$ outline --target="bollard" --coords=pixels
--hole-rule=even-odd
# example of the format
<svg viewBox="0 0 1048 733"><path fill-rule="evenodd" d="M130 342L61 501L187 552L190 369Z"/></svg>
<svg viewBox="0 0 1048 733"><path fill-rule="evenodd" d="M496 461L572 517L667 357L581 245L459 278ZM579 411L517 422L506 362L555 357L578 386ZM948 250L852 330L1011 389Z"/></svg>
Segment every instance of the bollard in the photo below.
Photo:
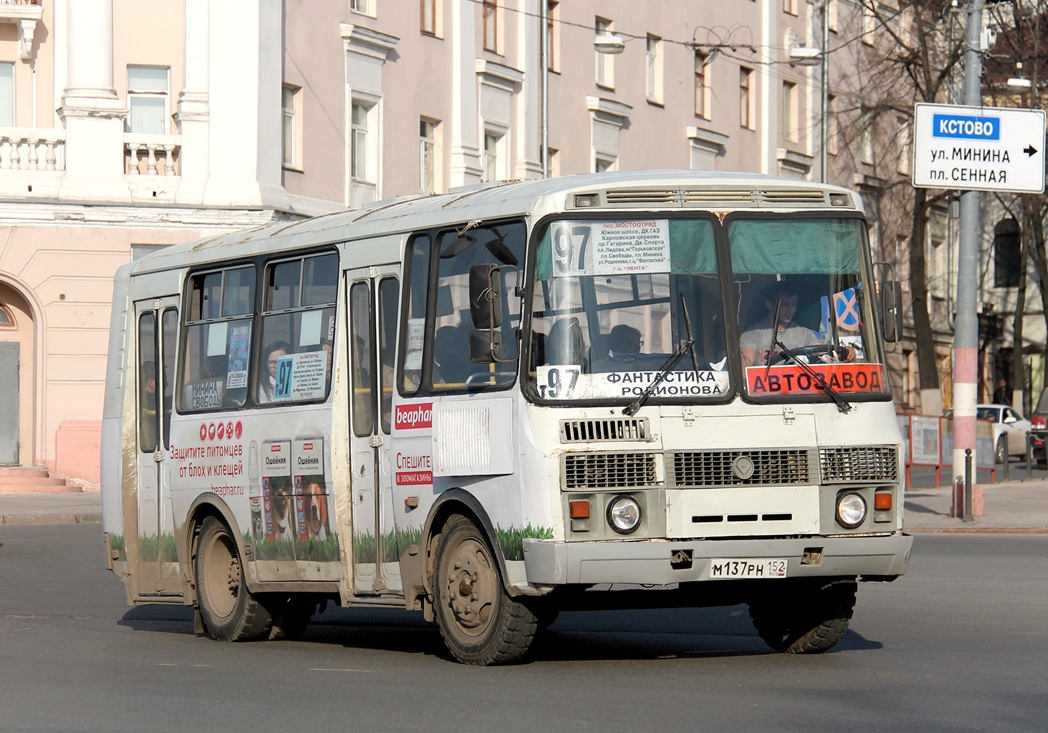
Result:
<svg viewBox="0 0 1048 733"><path fill-rule="evenodd" d="M964 477L960 475L956 476L953 484L952 501L950 517L961 519L964 515Z"/></svg>
<svg viewBox="0 0 1048 733"><path fill-rule="evenodd" d="M1026 438L1026 473L1025 480L1030 480L1032 472L1033 452L1034 437L1031 433L1027 433Z"/></svg>
<svg viewBox="0 0 1048 733"><path fill-rule="evenodd" d="M1010 446L1009 436L1007 432L1002 435L1004 441L1003 474L1003 480L1008 482L1009 478Z"/></svg>
<svg viewBox="0 0 1048 733"><path fill-rule="evenodd" d="M973 522L972 509L972 449L965 449L964 504L963 522Z"/></svg>

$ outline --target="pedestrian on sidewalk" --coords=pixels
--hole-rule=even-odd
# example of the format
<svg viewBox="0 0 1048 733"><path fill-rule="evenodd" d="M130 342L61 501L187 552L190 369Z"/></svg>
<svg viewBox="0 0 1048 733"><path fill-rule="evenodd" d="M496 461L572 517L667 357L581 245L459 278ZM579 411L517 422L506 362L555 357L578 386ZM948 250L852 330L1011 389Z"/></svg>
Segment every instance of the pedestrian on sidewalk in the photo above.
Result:
<svg viewBox="0 0 1048 733"><path fill-rule="evenodd" d="M1011 405L1010 390L1007 389L1007 380L1003 378L999 380L997 388L993 394L993 403L996 404Z"/></svg>

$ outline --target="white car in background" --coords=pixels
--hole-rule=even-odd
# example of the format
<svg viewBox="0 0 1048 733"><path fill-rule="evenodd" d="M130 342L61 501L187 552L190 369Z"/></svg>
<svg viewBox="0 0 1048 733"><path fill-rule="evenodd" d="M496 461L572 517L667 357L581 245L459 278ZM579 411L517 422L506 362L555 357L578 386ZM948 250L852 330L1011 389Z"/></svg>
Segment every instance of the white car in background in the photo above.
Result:
<svg viewBox="0 0 1048 733"><path fill-rule="evenodd" d="M1017 411L1009 405L997 404L978 404L976 412L977 419L992 421L996 462L1005 463L1005 448L1007 444L1007 456L1014 456L1025 457L1026 453L1027 437L1032 429L1032 424ZM952 409L945 413L945 417L952 417Z"/></svg>

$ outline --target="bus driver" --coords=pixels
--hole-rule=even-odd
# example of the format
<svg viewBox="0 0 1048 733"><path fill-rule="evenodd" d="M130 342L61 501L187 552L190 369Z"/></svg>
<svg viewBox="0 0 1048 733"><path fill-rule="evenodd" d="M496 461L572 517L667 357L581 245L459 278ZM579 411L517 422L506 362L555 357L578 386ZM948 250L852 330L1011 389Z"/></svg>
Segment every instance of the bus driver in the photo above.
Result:
<svg viewBox="0 0 1048 733"><path fill-rule="evenodd" d="M776 341L790 350L801 349L823 343L811 329L792 322L798 307L798 288L783 279L770 285L766 292L765 306L768 312L767 322L743 332L740 338L740 348L743 367L765 365L769 359L768 350L772 345L772 325L778 308L778 324ZM854 348L843 346L843 361L853 361L855 357Z"/></svg>

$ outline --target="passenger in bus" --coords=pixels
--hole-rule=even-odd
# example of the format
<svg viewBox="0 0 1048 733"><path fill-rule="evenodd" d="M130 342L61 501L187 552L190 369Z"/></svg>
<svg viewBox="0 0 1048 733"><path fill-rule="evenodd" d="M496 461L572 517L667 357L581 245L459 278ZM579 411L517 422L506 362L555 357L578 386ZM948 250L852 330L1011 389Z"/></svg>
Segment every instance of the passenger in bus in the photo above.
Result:
<svg viewBox="0 0 1048 733"><path fill-rule="evenodd" d="M258 400L260 404L270 403L275 400L277 368L280 358L292 353L292 347L284 341L276 341L267 346L263 352L262 365L259 381Z"/></svg>
<svg viewBox="0 0 1048 733"><path fill-rule="evenodd" d="M608 338L608 357L614 361L635 361L639 356L644 343L639 330L626 324L618 324L612 328Z"/></svg>
<svg viewBox="0 0 1048 733"><path fill-rule="evenodd" d="M811 329L793 322L798 308L798 287L788 281L782 280L773 283L766 291L764 304L767 311L767 319L742 333L740 337L740 350L743 367L765 365L769 358L769 350L772 346L772 326L778 308L778 332L776 341L790 350L803 349L824 344ZM853 361L855 357L854 348L843 346L836 351L826 347L839 359L845 361Z"/></svg>

